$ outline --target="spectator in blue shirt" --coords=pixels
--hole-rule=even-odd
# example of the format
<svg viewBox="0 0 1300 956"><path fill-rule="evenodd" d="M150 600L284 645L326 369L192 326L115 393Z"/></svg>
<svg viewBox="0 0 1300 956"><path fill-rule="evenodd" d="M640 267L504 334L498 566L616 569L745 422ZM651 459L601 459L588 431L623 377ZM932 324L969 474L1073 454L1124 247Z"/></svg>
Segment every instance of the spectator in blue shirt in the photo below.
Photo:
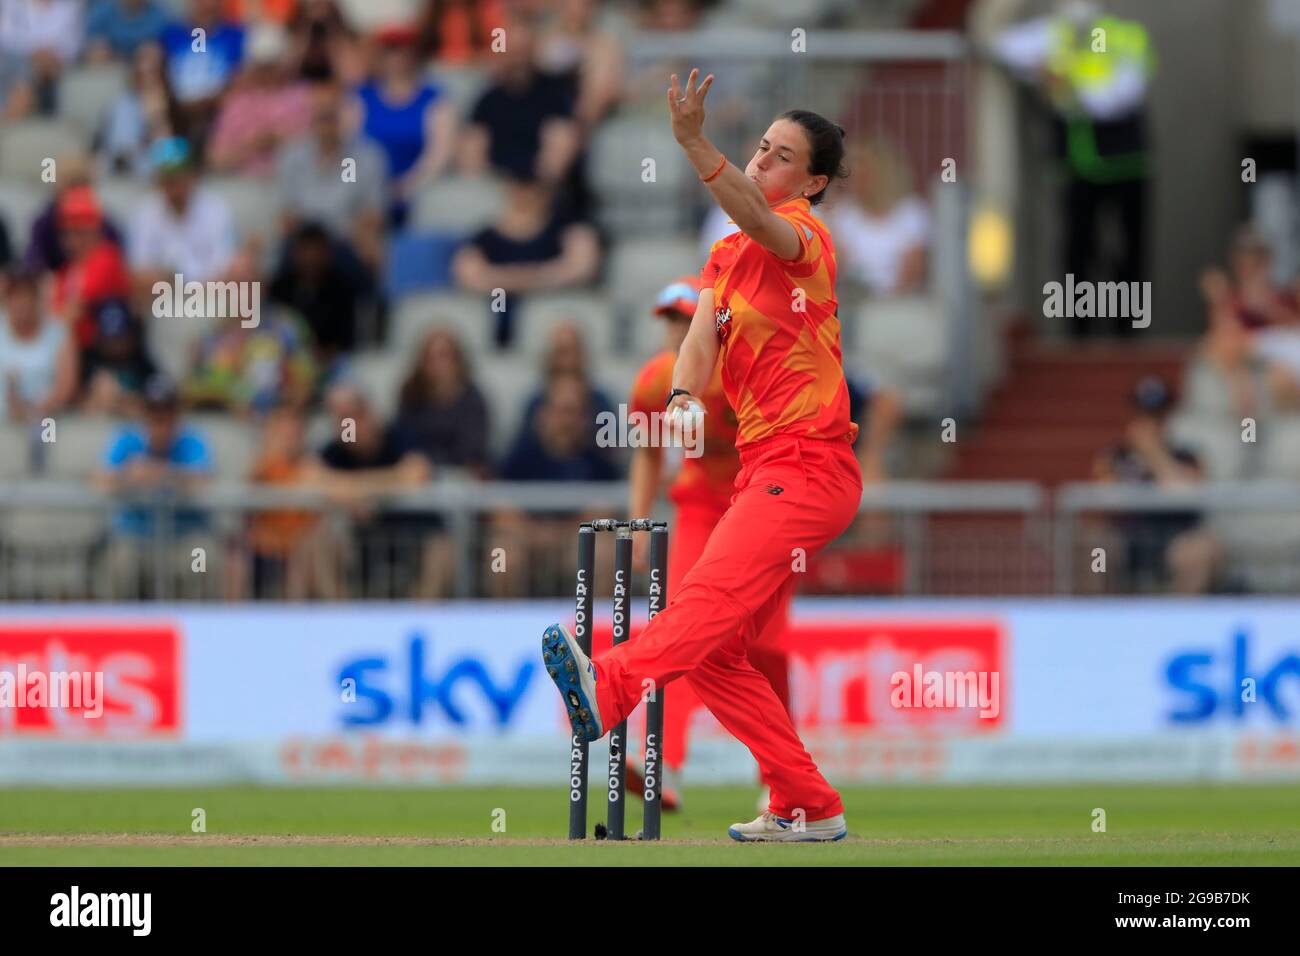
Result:
<svg viewBox="0 0 1300 956"><path fill-rule="evenodd" d="M139 47L146 43L158 41L170 22L169 15L161 5L153 0L95 0L89 10L86 29L88 42L87 59L92 62L131 58Z"/></svg>
<svg viewBox="0 0 1300 956"><path fill-rule="evenodd" d="M245 30L241 25L224 20L221 0L192 0L190 22L175 23L164 30L161 40L167 59L168 75L172 89L184 117L184 123L195 155L204 155L208 130L214 120L221 96L235 76L244 58ZM195 30L202 30L200 46Z"/></svg>
<svg viewBox="0 0 1300 956"><path fill-rule="evenodd" d="M115 517L107 548L105 581L109 583L111 597L212 596L226 569L217 537L209 531L207 515L198 508L173 506L169 513L162 503L200 488L212 477L213 463L209 448L201 433L180 423L177 393L169 380L157 376L147 385L142 423L123 427L110 440L94 482L102 490L147 499L147 506L124 506ZM154 585L165 582L166 594L156 593ZM167 517L160 528L156 520L161 514ZM228 580L222 590L230 593Z"/></svg>
<svg viewBox="0 0 1300 956"><path fill-rule="evenodd" d="M177 392L171 382L157 376L147 385L141 424L125 425L110 439L96 483L106 491L137 495L196 490L212 476L213 464L207 443L199 431L180 424ZM139 508L126 508L114 519L115 531L121 535L144 537L154 533L153 511ZM205 517L189 508L176 511L174 532L181 534L204 526Z"/></svg>
<svg viewBox="0 0 1300 956"><path fill-rule="evenodd" d="M512 449L502 464L500 478L512 481L558 481L569 482L614 481L621 476L608 451L598 448L595 440L596 422L590 403L588 384L576 376L560 376L549 381L544 400L532 422L525 423Z"/></svg>

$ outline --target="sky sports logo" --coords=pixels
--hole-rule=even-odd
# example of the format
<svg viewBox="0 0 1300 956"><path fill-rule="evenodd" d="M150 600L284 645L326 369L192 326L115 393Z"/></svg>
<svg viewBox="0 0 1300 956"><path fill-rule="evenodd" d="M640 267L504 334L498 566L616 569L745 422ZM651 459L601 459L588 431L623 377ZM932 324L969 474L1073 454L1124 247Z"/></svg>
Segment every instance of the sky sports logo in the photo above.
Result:
<svg viewBox="0 0 1300 956"><path fill-rule="evenodd" d="M1166 714L1176 724L1195 724L1213 721L1245 722L1252 714L1263 713L1274 725L1295 726L1300 709L1300 651L1286 650L1270 660L1253 647L1249 631L1243 627L1235 631L1225 646L1218 648L1210 646L1178 654L1170 658L1165 668L1164 678L1176 694L1174 704Z"/></svg>

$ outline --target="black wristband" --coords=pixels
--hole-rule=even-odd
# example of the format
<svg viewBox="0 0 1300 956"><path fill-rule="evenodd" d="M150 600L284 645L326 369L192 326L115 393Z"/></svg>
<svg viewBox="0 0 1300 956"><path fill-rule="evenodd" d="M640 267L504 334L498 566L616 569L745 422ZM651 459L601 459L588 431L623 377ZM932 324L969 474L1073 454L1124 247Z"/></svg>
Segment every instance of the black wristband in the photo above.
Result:
<svg viewBox="0 0 1300 956"><path fill-rule="evenodd" d="M665 409L671 405L674 398L679 395L691 395L690 391L680 388L674 388L670 391L665 404Z"/></svg>

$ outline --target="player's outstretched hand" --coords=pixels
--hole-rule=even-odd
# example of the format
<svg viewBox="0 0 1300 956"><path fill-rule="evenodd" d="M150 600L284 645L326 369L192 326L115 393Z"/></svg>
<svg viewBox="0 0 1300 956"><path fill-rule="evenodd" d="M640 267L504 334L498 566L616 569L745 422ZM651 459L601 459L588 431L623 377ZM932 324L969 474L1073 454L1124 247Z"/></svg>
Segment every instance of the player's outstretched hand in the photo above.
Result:
<svg viewBox="0 0 1300 956"><path fill-rule="evenodd" d="M672 74L668 98L673 135L681 145L702 135L704 116L704 100L714 78L713 74L709 74L697 88L696 81L699 73L699 69L692 69L684 89L679 86L678 74Z"/></svg>

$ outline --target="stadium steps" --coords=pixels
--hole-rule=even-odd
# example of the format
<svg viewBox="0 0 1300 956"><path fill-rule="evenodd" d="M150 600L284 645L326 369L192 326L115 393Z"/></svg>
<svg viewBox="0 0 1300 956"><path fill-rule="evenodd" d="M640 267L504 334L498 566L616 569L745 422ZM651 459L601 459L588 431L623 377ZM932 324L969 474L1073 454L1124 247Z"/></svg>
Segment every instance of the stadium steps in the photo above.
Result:
<svg viewBox="0 0 1300 956"><path fill-rule="evenodd" d="M1012 342L1009 375L986 401L984 417L960 430L947 478L958 480L1032 480L1053 487L1067 481L1089 479L1096 454L1121 438L1132 413L1130 394L1137 381L1147 375L1158 375L1178 388L1188 355L1185 345L1142 345L1119 342L1045 345L1023 340Z"/></svg>

